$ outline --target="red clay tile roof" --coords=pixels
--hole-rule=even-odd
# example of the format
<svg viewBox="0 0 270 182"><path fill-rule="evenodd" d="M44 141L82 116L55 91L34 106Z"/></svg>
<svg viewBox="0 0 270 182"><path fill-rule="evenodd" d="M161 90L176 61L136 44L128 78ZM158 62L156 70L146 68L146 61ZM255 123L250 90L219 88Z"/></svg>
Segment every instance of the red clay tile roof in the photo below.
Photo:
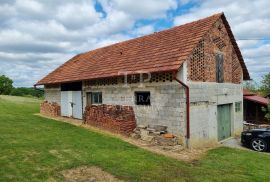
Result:
<svg viewBox="0 0 270 182"><path fill-rule="evenodd" d="M59 67L37 83L36 85L41 85L76 81L117 76L119 75L119 71L128 71L132 72L141 71L153 72L172 71L177 71L185 60L186 60L201 39L218 19L222 18L228 30L234 46L235 46L239 58L244 72L244 79L249 79L249 75L239 49L230 30L230 28L223 13L219 13L211 16L207 18L189 23L166 30L130 40L118 43L108 46L77 55Z"/></svg>
<svg viewBox="0 0 270 182"><path fill-rule="evenodd" d="M252 96L244 96L244 99L254 102L259 103L264 105L268 105L269 101L269 100L263 97L258 96L254 95Z"/></svg>
<svg viewBox="0 0 270 182"><path fill-rule="evenodd" d="M256 94L247 89L243 89L243 95L245 96L249 96L256 95Z"/></svg>

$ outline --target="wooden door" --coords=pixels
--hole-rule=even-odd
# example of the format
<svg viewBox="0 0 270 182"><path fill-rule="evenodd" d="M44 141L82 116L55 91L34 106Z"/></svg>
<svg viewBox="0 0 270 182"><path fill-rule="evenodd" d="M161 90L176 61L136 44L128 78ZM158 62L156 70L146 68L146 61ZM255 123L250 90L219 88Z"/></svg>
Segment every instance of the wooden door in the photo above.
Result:
<svg viewBox="0 0 270 182"><path fill-rule="evenodd" d="M231 108L230 104L226 104L224 105L220 105L217 107L217 111L218 127L218 140L220 141L230 137L231 135Z"/></svg>

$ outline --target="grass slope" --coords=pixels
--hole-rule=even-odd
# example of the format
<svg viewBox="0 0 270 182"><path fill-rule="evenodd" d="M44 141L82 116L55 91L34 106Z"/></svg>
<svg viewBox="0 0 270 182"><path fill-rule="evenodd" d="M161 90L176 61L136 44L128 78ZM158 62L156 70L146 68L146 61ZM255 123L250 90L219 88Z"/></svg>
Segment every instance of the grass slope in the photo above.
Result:
<svg viewBox="0 0 270 182"><path fill-rule="evenodd" d="M227 148L220 148L209 151L208 155L199 161L191 163L181 162L140 149L118 139L108 136L92 132L86 129L78 127L65 123L39 117L32 114L39 112L39 101L27 98L0 96L0 181L43 181L53 179L59 181L63 180L60 171L71 168L83 165L94 165L99 167L121 179L131 181L261 181L269 181L270 161L270 156L263 154L253 152L236 150Z"/></svg>

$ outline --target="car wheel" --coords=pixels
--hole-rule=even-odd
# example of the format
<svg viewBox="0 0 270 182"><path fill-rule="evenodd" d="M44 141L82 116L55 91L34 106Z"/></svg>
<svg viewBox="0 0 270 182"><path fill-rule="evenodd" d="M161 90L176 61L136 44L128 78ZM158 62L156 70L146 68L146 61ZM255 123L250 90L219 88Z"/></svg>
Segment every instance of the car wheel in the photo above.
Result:
<svg viewBox="0 0 270 182"><path fill-rule="evenodd" d="M261 152L263 152L267 150L267 144L264 140L259 138L256 138L252 140L251 143L251 148L256 151Z"/></svg>

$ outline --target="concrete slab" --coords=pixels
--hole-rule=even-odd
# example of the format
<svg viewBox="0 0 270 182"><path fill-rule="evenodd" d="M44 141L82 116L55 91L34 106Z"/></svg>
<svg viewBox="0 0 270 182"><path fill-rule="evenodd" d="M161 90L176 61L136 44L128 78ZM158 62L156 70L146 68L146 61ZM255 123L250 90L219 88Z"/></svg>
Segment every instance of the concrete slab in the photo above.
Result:
<svg viewBox="0 0 270 182"><path fill-rule="evenodd" d="M249 149L243 146L242 145L240 139L232 138L230 138L221 142L222 145L227 147L240 149L245 150L249 150Z"/></svg>

